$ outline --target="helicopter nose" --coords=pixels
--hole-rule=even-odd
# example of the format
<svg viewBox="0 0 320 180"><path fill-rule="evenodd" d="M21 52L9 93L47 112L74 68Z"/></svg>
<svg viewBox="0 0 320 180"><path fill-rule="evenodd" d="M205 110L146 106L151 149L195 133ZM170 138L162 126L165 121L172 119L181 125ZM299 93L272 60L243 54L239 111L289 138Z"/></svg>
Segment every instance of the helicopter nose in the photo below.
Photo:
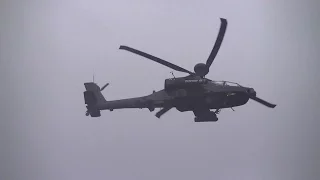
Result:
<svg viewBox="0 0 320 180"><path fill-rule="evenodd" d="M253 88L248 88L247 91L247 93L251 95L252 96L256 96L257 93L256 92Z"/></svg>

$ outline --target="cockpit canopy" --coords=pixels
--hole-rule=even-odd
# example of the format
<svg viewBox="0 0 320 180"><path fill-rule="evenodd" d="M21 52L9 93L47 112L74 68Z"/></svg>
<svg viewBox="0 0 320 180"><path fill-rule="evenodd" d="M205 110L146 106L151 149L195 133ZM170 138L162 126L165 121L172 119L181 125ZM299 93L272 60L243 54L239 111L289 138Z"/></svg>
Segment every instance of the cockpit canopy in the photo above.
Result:
<svg viewBox="0 0 320 180"><path fill-rule="evenodd" d="M239 84L234 82L226 81L210 81L207 83L211 83L214 84L218 86L233 86L244 87Z"/></svg>
<svg viewBox="0 0 320 180"><path fill-rule="evenodd" d="M217 86L227 86L240 87L244 87L239 84L234 82L226 81L213 81L208 79L204 79L200 77L183 77L179 78L174 78L166 79L165 82L165 90L171 90L187 88L194 87L199 87L206 84L211 84Z"/></svg>

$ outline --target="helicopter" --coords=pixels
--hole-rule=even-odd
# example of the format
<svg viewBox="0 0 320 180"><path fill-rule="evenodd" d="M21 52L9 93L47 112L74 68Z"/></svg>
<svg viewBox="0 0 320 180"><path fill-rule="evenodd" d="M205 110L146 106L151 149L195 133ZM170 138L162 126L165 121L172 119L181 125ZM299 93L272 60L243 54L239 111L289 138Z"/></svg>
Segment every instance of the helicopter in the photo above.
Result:
<svg viewBox="0 0 320 180"><path fill-rule="evenodd" d="M254 88L246 87L234 82L226 81L216 81L208 79L205 77L209 72L210 67L216 57L222 43L227 27L227 20L224 18L220 18L220 28L215 43L206 63L199 63L194 66L194 72L192 72L169 62L154 56L125 45L120 45L119 49L127 51L143 57L168 67L176 71L187 73L189 75L182 77L176 77L165 79L164 84L164 89L158 91L154 91L150 94L145 96L123 99L109 101L105 99L101 92L110 84L108 83L100 88L94 81L85 83L84 84L86 91L84 91L84 98L87 110L85 116L100 117L102 110L108 110L112 111L116 109L138 108L140 109L147 108L151 113L157 108L161 108L155 115L158 119L167 112L174 108L180 112L192 111L194 114L194 122L215 122L219 120L217 116L221 111L223 109L230 108L234 111L234 107L242 106L247 103L250 99L270 108L274 108L277 106L258 97Z"/></svg>

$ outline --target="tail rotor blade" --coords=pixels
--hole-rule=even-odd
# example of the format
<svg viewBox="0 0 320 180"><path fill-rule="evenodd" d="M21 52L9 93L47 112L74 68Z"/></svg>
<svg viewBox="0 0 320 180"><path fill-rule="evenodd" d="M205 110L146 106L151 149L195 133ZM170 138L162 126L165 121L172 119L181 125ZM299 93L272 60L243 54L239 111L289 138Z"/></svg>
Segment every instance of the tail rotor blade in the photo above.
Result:
<svg viewBox="0 0 320 180"><path fill-rule="evenodd" d="M100 90L101 91L102 91L110 84L108 83L104 85Z"/></svg>

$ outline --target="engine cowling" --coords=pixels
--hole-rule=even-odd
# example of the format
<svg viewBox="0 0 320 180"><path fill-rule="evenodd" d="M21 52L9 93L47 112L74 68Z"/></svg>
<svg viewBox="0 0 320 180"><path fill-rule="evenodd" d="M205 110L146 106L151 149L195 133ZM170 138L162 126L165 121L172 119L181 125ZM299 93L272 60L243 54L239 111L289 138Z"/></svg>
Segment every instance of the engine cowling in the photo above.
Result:
<svg viewBox="0 0 320 180"><path fill-rule="evenodd" d="M195 79L177 78L170 78L165 80L165 90L169 91L174 90L188 88L192 87L196 87L197 85L201 85L207 83L208 81L204 79Z"/></svg>

